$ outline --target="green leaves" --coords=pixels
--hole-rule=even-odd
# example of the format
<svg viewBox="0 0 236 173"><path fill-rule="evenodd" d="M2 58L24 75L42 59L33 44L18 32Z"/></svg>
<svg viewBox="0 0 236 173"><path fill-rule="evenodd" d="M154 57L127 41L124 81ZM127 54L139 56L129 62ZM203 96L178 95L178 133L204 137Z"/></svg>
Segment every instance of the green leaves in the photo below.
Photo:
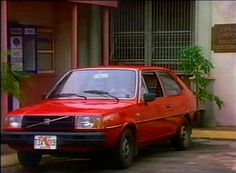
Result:
<svg viewBox="0 0 236 173"><path fill-rule="evenodd" d="M190 74L195 76L196 75L200 76L203 75L209 75L211 69L215 68L214 67L208 60L204 58L202 51L200 47L194 46L196 47L191 47L182 49L180 52L179 57L180 69L185 73Z"/></svg>
<svg viewBox="0 0 236 173"><path fill-rule="evenodd" d="M195 47L190 47L182 49L179 53L178 60L179 65L179 69L186 75L191 75L196 87L196 94L198 98L201 102L204 102L208 100L210 101L214 101L220 110L224 104L224 102L217 96L216 96L207 90L210 81L206 78L209 77L210 71L215 68L214 67L211 62L206 59L203 55L202 49L197 46L193 46Z"/></svg>
<svg viewBox="0 0 236 173"><path fill-rule="evenodd" d="M30 76L26 73L21 71L17 71L17 68L11 64L10 63L1 61L1 81L2 85L1 86L1 90L8 92L11 95L17 98L17 99L21 99L20 84L21 81ZM10 53L5 54L8 55L10 55Z"/></svg>

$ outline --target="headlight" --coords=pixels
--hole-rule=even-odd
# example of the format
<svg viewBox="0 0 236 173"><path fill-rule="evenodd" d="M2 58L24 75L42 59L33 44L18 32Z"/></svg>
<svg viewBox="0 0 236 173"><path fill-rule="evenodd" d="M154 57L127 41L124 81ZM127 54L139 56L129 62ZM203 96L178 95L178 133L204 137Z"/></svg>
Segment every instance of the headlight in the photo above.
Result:
<svg viewBox="0 0 236 173"><path fill-rule="evenodd" d="M11 128L21 128L22 121L22 117L24 116L9 116L5 118L5 123L6 127Z"/></svg>
<svg viewBox="0 0 236 173"><path fill-rule="evenodd" d="M104 124L102 118L103 117L93 116L76 116L75 121L75 128L78 129L100 129L104 128Z"/></svg>

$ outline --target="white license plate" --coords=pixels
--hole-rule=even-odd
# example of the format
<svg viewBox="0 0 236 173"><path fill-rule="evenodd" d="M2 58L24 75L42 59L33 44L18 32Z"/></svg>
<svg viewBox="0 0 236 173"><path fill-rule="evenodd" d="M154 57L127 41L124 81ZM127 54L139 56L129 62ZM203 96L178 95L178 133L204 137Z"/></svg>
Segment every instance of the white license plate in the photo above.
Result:
<svg viewBox="0 0 236 173"><path fill-rule="evenodd" d="M49 136L41 135L43 136L39 135L36 135L34 138L34 149L44 149L55 150L57 145L57 136Z"/></svg>

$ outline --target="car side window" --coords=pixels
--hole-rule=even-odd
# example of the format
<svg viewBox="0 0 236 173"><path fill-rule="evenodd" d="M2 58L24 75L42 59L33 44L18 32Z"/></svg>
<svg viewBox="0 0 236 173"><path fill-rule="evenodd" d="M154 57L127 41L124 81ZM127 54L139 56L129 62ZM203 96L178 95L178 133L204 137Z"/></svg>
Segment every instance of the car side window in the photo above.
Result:
<svg viewBox="0 0 236 173"><path fill-rule="evenodd" d="M160 79L165 91L166 96L173 96L180 95L182 90L178 84L168 73L167 73L162 72L158 73Z"/></svg>
<svg viewBox="0 0 236 173"><path fill-rule="evenodd" d="M147 87L148 92L150 93L154 93L156 96L157 97L163 97L163 93L161 85L159 81L155 72L144 72L143 71L142 76Z"/></svg>
<svg viewBox="0 0 236 173"><path fill-rule="evenodd" d="M145 83L143 77L141 81L141 86L140 90L141 100L144 100L143 95L146 93L148 93L148 91Z"/></svg>

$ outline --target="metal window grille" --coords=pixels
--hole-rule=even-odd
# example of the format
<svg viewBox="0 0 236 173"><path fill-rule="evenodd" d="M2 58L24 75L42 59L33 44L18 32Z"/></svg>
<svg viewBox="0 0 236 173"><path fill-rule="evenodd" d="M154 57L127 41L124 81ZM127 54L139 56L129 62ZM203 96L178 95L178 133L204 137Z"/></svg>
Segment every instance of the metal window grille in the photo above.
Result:
<svg viewBox="0 0 236 173"><path fill-rule="evenodd" d="M119 8L114 11L112 18L114 26L113 30L112 41L111 53L112 51L110 62L111 60L111 64L115 64L144 65L145 60L144 51L145 47L144 43L145 43L144 20L144 2L140 1L134 2L136 1L125 1L123 2L119 2Z"/></svg>
<svg viewBox="0 0 236 173"><path fill-rule="evenodd" d="M194 25L194 1L154 1L152 4L152 31L153 29L152 36L152 60L150 64L169 68L178 72L178 63L177 56L180 49L190 46L194 43L193 37Z"/></svg>
<svg viewBox="0 0 236 173"><path fill-rule="evenodd" d="M110 64L147 65L161 66L169 68L178 72L178 63L177 58L179 50L185 47L191 46L194 42L194 1L174 1L119 1L119 8L112 13L112 22L111 47L111 53Z"/></svg>

